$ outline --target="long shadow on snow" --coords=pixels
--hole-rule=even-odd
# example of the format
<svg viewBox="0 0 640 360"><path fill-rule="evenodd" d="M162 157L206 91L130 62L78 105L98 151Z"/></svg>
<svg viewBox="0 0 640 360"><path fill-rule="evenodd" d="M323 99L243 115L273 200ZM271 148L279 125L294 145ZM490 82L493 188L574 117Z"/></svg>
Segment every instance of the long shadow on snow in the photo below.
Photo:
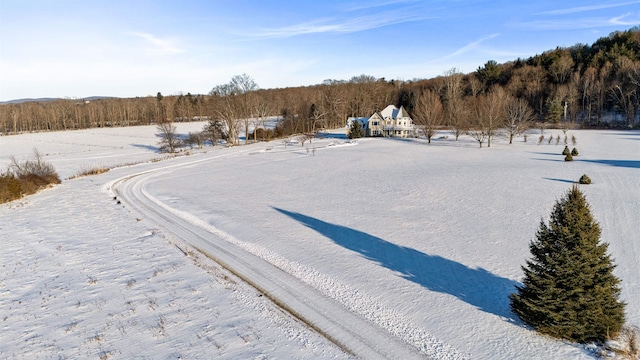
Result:
<svg viewBox="0 0 640 360"><path fill-rule="evenodd" d="M579 160L577 161L581 161L601 164L606 165L619 167L636 168L640 168L640 160Z"/></svg>
<svg viewBox="0 0 640 360"><path fill-rule="evenodd" d="M325 236L344 248L354 251L388 269L400 273L403 278L414 282L430 290L452 295L486 312L506 318L511 321L516 321L509 308L508 295L513 292L517 282L496 275L482 268L472 269L460 263L435 255L429 255L407 247L400 246L363 232L342 226L325 222L321 220L301 214L273 207L277 211L293 219Z"/></svg>
<svg viewBox="0 0 640 360"><path fill-rule="evenodd" d="M130 144L131 146L147 150L154 152L159 152L159 147L154 146L150 145L140 144Z"/></svg>
<svg viewBox="0 0 640 360"><path fill-rule="evenodd" d="M542 179L548 180L561 182L574 184L577 183L576 181L564 179L554 178L548 178L546 177Z"/></svg>

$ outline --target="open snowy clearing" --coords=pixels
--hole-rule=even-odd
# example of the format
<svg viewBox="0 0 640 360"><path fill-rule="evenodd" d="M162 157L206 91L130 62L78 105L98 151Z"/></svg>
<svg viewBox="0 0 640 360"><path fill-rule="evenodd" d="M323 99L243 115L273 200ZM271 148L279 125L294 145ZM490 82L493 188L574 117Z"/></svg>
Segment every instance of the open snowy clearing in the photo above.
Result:
<svg viewBox="0 0 640 360"><path fill-rule="evenodd" d="M546 218L557 199L585 172L595 183L582 187L618 267L629 324L640 325L640 241L638 237L640 210L640 132L600 131L569 131L577 137L580 156L568 164L560 154L564 145L537 145L534 134L527 143L493 143L491 149L479 149L471 139L437 139L429 146L422 140L360 139L356 144L332 137L286 148L281 141L230 148L206 148L187 156L115 169L102 175L75 179L41 193L0 207L3 276L0 280L0 304L4 313L0 338L0 357L75 357L100 356L169 358L184 357L269 358L348 358L336 345L284 314L264 296L195 251L166 224L159 224L133 203L116 204L109 192L117 180L141 173L137 192L193 229L198 229L285 273L323 297L396 338L408 348L434 358L591 358L589 349L535 335L510 313L507 298L522 275L520 267L529 256L528 246L542 218ZM157 140L153 126L0 137L0 167L6 167L9 155L25 158L35 146L65 179L87 168L141 162L165 157L155 152ZM199 130L203 124L179 124L179 132ZM545 136L563 134L549 129Z"/></svg>

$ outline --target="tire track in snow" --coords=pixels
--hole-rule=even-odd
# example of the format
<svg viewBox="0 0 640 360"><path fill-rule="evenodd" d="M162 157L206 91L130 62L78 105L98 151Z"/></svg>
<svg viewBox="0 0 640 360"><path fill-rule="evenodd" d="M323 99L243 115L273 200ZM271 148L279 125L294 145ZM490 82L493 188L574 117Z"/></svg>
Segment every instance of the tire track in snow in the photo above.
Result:
<svg viewBox="0 0 640 360"><path fill-rule="evenodd" d="M222 156L240 154L236 152L215 157L166 166L120 178L106 185L108 189L118 195L137 211L145 215L165 229L211 258L262 292L278 305L347 351L361 358L396 358L400 359L421 358L425 355L440 359L464 359L464 355L412 324L398 313L374 302L365 295L342 284L337 283L329 277L303 265L289 261L262 247L240 241L186 212L171 208L145 191L144 186L147 180L167 173L178 167L188 166L207 161L212 161Z"/></svg>

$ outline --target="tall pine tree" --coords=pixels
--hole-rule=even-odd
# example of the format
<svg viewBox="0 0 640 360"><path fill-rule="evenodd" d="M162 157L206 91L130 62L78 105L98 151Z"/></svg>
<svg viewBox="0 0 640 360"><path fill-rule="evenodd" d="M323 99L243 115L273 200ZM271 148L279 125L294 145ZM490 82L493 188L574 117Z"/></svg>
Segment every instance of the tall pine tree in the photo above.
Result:
<svg viewBox="0 0 640 360"><path fill-rule="evenodd" d="M588 203L578 187L575 185L555 204L548 227L542 220L535 240L530 243L531 258L522 268L525 275L522 286L517 286L517 292L510 296L512 310L526 323L541 333L582 343L605 340L616 335L624 323L624 303L619 300L620 290L619 286L620 280L611 273L615 267L607 252L608 244L599 242L601 231L599 226L592 217Z"/></svg>

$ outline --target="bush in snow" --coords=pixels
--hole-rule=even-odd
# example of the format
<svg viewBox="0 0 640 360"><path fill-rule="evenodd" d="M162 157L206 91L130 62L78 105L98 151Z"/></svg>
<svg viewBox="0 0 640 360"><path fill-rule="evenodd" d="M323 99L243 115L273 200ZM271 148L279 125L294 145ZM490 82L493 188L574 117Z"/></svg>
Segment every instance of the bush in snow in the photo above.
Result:
<svg viewBox="0 0 640 360"><path fill-rule="evenodd" d="M620 333L615 339L609 340L604 344L605 349L610 352L620 355L624 359L640 359L640 328L634 326L632 327L624 326Z"/></svg>
<svg viewBox="0 0 640 360"><path fill-rule="evenodd" d="M565 161L573 161L573 158L571 154L570 153L565 156Z"/></svg>
<svg viewBox="0 0 640 360"><path fill-rule="evenodd" d="M4 203L20 198L22 195L22 191L20 181L10 172L0 174L0 203Z"/></svg>
<svg viewBox="0 0 640 360"><path fill-rule="evenodd" d="M577 148L574 147L571 152L571 155L574 156L578 156L579 154Z"/></svg>
<svg viewBox="0 0 640 360"><path fill-rule="evenodd" d="M591 179L585 174L584 174L580 177L579 182L581 184L591 184Z"/></svg>
<svg viewBox="0 0 640 360"><path fill-rule="evenodd" d="M44 161L37 149L33 149L33 158L23 161L19 161L14 156L10 157L11 164L7 172L0 174L0 203L11 201L19 198L23 196L35 193L39 190L52 184L58 184L61 182L59 177L51 163Z"/></svg>
<svg viewBox="0 0 640 360"><path fill-rule="evenodd" d="M197 149L202 149L203 141L204 143L205 135L201 132L189 132L187 138L183 139L183 144L191 149L195 147L199 148Z"/></svg>
<svg viewBox="0 0 640 360"><path fill-rule="evenodd" d="M569 146L565 146L563 151L562 154L565 155L569 155L571 153L569 148L567 147Z"/></svg>
<svg viewBox="0 0 640 360"><path fill-rule="evenodd" d="M511 294L510 301L511 309L526 323L541 333L582 343L597 341L601 342L616 336L624 324L624 311L625 303L619 300L620 290L620 280L612 274L615 266L607 252L608 244L599 242L601 232L599 226L592 217L589 206L576 184L555 204L548 227L542 220L535 239L529 245L532 257L522 268L525 275L521 286L517 286L517 293Z"/></svg>
<svg viewBox="0 0 640 360"><path fill-rule="evenodd" d="M161 122L156 127L159 132L160 133L156 135L161 139L158 143L160 152L174 153L182 145L182 141L176 132L176 127L170 122Z"/></svg>

